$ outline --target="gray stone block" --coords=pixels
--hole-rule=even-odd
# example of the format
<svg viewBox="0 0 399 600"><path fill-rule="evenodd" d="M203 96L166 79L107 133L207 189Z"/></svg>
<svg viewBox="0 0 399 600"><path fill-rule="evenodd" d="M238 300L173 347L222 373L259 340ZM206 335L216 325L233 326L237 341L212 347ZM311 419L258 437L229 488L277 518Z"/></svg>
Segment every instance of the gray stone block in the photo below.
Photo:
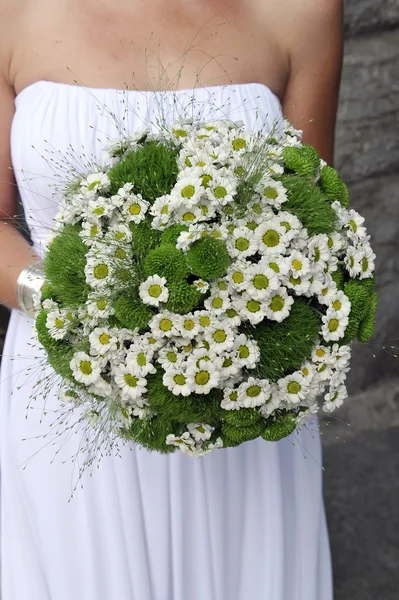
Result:
<svg viewBox="0 0 399 600"><path fill-rule="evenodd" d="M335 164L347 182L358 181L377 174L396 171L399 161L399 28L395 30L346 41L336 133L336 149Z"/></svg>
<svg viewBox="0 0 399 600"><path fill-rule="evenodd" d="M345 32L347 36L351 36L355 34L368 32L380 29L392 28L399 25L399 0L345 0Z"/></svg>

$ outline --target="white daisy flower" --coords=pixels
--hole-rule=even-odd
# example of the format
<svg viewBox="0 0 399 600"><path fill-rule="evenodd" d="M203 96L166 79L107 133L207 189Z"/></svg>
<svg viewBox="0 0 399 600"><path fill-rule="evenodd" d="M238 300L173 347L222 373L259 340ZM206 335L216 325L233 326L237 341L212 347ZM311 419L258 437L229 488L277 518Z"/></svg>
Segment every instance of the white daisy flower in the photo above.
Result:
<svg viewBox="0 0 399 600"><path fill-rule="evenodd" d="M221 363L219 368L219 372L221 377L223 381L236 375L241 369L240 361L238 360L237 355L235 351L232 351L228 353L224 353L221 359Z"/></svg>
<svg viewBox="0 0 399 600"><path fill-rule="evenodd" d="M200 359L197 366L190 364L187 369L187 382L193 392L199 394L208 394L212 388L217 387L220 378L219 371L214 363L210 360Z"/></svg>
<svg viewBox="0 0 399 600"><path fill-rule="evenodd" d="M241 408L238 402L238 390L234 388L228 387L223 388L223 399L221 402L221 408L225 410L238 410Z"/></svg>
<svg viewBox="0 0 399 600"><path fill-rule="evenodd" d="M227 309L231 307L231 301L227 293L222 291L219 292L215 290L211 294L204 302L204 306L211 314L216 315L220 315L224 313Z"/></svg>
<svg viewBox="0 0 399 600"><path fill-rule="evenodd" d="M101 377L98 379L88 387L88 392L94 395L106 398L111 396L114 392L112 385L106 381Z"/></svg>
<svg viewBox="0 0 399 600"><path fill-rule="evenodd" d="M241 334L236 336L234 342L234 349L237 353L237 357L242 368L253 369L259 361L260 355L260 351L258 346L255 340L248 338L245 334Z"/></svg>
<svg viewBox="0 0 399 600"><path fill-rule="evenodd" d="M192 313L187 313L181 317L181 320L179 326L179 331L182 338L191 340L197 336L200 330L200 325L197 316Z"/></svg>
<svg viewBox="0 0 399 600"><path fill-rule="evenodd" d="M50 336L55 340L59 340L64 339L73 324L73 314L69 310L56 308L50 311L47 316L46 321L46 326L49 331Z"/></svg>
<svg viewBox="0 0 399 600"><path fill-rule="evenodd" d="M214 319L209 312L209 311L204 310L202 311L196 311L194 314L196 319L197 319L200 329L201 332L203 333L210 329L215 323Z"/></svg>
<svg viewBox="0 0 399 600"><path fill-rule="evenodd" d="M145 304L158 307L160 303L163 303L167 301L169 296L169 292L166 286L166 278L154 275L149 277L143 282L139 285L139 295L141 299Z"/></svg>
<svg viewBox="0 0 399 600"><path fill-rule="evenodd" d="M345 226L346 226L348 239L349 238L355 243L363 239L367 236L367 232L363 224L365 220L361 215L354 210L350 209L347 214Z"/></svg>
<svg viewBox="0 0 399 600"><path fill-rule="evenodd" d="M338 290L335 296L330 300L329 304L329 308L334 311L339 317L344 316L348 316L350 312L351 308L351 304L348 298L342 290Z"/></svg>
<svg viewBox="0 0 399 600"><path fill-rule="evenodd" d="M215 428L207 424L201 423L188 423L187 428L189 432L196 442L203 441L210 439L212 433Z"/></svg>
<svg viewBox="0 0 399 600"><path fill-rule="evenodd" d="M329 237L325 234L319 234L309 238L307 245L307 251L309 259L311 260L313 264L318 270L322 271L326 268L328 260L330 259L331 255L329 247Z"/></svg>
<svg viewBox="0 0 399 600"><path fill-rule="evenodd" d="M271 268L258 263L259 264L252 264L247 270L245 275L246 285L246 293L253 298L260 301L268 297L273 290L277 290L279 287L279 280L275 271Z"/></svg>
<svg viewBox="0 0 399 600"><path fill-rule="evenodd" d="M163 375L163 383L174 395L178 395L187 396L191 394L192 390L189 384L187 375L183 366L178 366L180 367L171 368L165 371Z"/></svg>
<svg viewBox="0 0 399 600"><path fill-rule="evenodd" d="M306 295L309 293L312 281L310 271L303 276L295 275L284 276L282 279L282 283L288 288L294 292L297 296Z"/></svg>
<svg viewBox="0 0 399 600"><path fill-rule="evenodd" d="M114 314L114 310L110 303L109 299L105 296L101 296L90 295L88 300L86 304L88 315L97 319L104 318L108 318L109 316Z"/></svg>
<svg viewBox="0 0 399 600"><path fill-rule="evenodd" d="M101 227L100 223L97 223L89 221L82 221L82 229L79 233L79 235L87 246L91 246L95 241L98 242L103 238L103 231Z"/></svg>
<svg viewBox="0 0 399 600"><path fill-rule="evenodd" d="M360 250L360 254L359 258L361 269L359 276L359 279L371 278L375 268L375 260L376 256L369 244L363 244Z"/></svg>
<svg viewBox="0 0 399 600"><path fill-rule="evenodd" d="M90 353L93 355L108 356L116 351L118 343L117 337L113 335L110 329L106 327L97 327L90 333L89 338L91 348Z"/></svg>
<svg viewBox="0 0 399 600"><path fill-rule="evenodd" d="M246 288L246 273L251 264L250 262L243 260L235 260L230 266L227 272L227 280L229 285L230 285L238 292L244 291Z"/></svg>
<svg viewBox="0 0 399 600"><path fill-rule="evenodd" d="M111 196L109 199L110 204L115 208L121 208L125 204L127 204L130 197L131 197L131 193L133 188L133 183L129 182L120 187L116 195Z"/></svg>
<svg viewBox="0 0 399 600"><path fill-rule="evenodd" d="M128 401L131 400L136 400L145 394L147 390L146 386L147 382L145 378L141 377L129 364L121 364L114 367L113 372L114 380L117 386L121 389L123 397Z"/></svg>
<svg viewBox="0 0 399 600"><path fill-rule="evenodd" d="M278 385L282 399L286 400L291 404L298 404L305 399L309 391L309 385L306 379L300 371L297 371L292 374L278 380Z"/></svg>
<svg viewBox="0 0 399 600"><path fill-rule="evenodd" d="M149 326L153 334L156 339L165 338L169 338L173 336L179 336L179 321L176 314L166 311L157 314L153 317L149 323Z"/></svg>
<svg viewBox="0 0 399 600"><path fill-rule="evenodd" d="M173 434L168 434L166 438L166 444L175 446L179 448L183 452L187 449L195 445L195 440L191 436L189 432L184 432L181 436L177 436Z"/></svg>
<svg viewBox="0 0 399 600"><path fill-rule="evenodd" d="M149 213L154 217L152 223L152 227L156 229L163 229L168 224L174 209L176 205L174 199L169 195L164 195L157 198L149 209Z"/></svg>
<svg viewBox="0 0 399 600"><path fill-rule="evenodd" d="M331 253L336 254L347 247L347 241L341 233L337 231L334 231L328 234L328 247Z"/></svg>
<svg viewBox="0 0 399 600"><path fill-rule="evenodd" d="M271 177L264 176L255 187L255 191L260 194L263 199L274 208L278 210L280 209L282 204L288 200L286 190L281 182L273 180Z"/></svg>
<svg viewBox="0 0 399 600"><path fill-rule="evenodd" d="M133 370L131 371L143 377L144 377L148 374L152 374L156 373L156 369L152 362L153 354L152 350L148 349L144 349L141 345L137 345L133 344L130 347L126 355L125 361L127 366Z"/></svg>
<svg viewBox="0 0 399 600"><path fill-rule="evenodd" d="M289 266L287 262L286 257L279 254L267 254L264 256L262 256L258 264L271 268L279 277L283 276L288 274L289 270Z"/></svg>
<svg viewBox="0 0 399 600"><path fill-rule="evenodd" d="M298 250L293 250L290 254L286 259L287 264L290 270L290 274L296 277L300 277L306 275L310 272L310 262L308 258Z"/></svg>
<svg viewBox="0 0 399 600"><path fill-rule="evenodd" d="M129 244L132 239L132 234L130 229L125 223L121 222L113 222L109 227L107 233L105 237L106 240L113 244L117 243L118 244L124 243Z"/></svg>
<svg viewBox="0 0 399 600"><path fill-rule="evenodd" d="M355 247L349 246L347 249L346 254L344 258L344 262L347 270L351 278L352 277L356 277L362 273L362 260L363 258L362 251Z"/></svg>
<svg viewBox="0 0 399 600"><path fill-rule="evenodd" d="M306 409L299 412L296 418L296 421L297 425L301 425L314 415L318 413L319 411L319 407L317 403L314 403Z"/></svg>
<svg viewBox="0 0 399 600"><path fill-rule="evenodd" d="M122 215L127 222L140 223L144 219L150 203L142 198L141 194L129 194L125 200L121 208Z"/></svg>
<svg viewBox="0 0 399 600"><path fill-rule="evenodd" d="M268 418L270 416L280 407L281 403L281 398L278 386L275 384L269 384L270 386L269 390L266 396L265 402L260 407L259 412L264 418Z"/></svg>
<svg viewBox="0 0 399 600"><path fill-rule="evenodd" d="M269 219L266 223L262 223L254 232L258 243L259 252L264 255L269 254L276 254L285 252L288 245L288 236L285 227L281 225L277 219Z"/></svg>
<svg viewBox="0 0 399 600"><path fill-rule="evenodd" d="M205 332L205 340L209 343L210 349L218 354L229 350L233 347L234 343L234 334L230 327L228 323L220 322L221 323L216 323L207 328Z"/></svg>
<svg viewBox="0 0 399 600"><path fill-rule="evenodd" d="M206 294L209 289L209 283L201 279L197 279L192 283L193 287L197 288L202 294Z"/></svg>
<svg viewBox="0 0 399 600"><path fill-rule="evenodd" d="M164 342L161 340L155 338L151 332L147 332L145 333L140 335L140 345L145 349L147 349L153 352L163 347Z"/></svg>
<svg viewBox="0 0 399 600"><path fill-rule="evenodd" d="M334 297L335 297L338 291L337 285L332 279L331 274L320 274L320 280L318 275L314 274L310 291L318 296L318 301L322 304L329 305Z"/></svg>
<svg viewBox="0 0 399 600"><path fill-rule="evenodd" d="M82 180L80 184L82 189L86 190L90 192L106 191L110 187L110 182L109 178L105 173L101 172L97 172L89 175L83 180Z"/></svg>
<svg viewBox="0 0 399 600"><path fill-rule="evenodd" d="M321 345L317 345L313 350L312 352L312 356L311 358L313 363L317 364L320 363L327 364L331 363L331 352L329 347Z"/></svg>
<svg viewBox="0 0 399 600"><path fill-rule="evenodd" d="M279 221L280 225L284 227L286 231L287 239L290 241L297 237L299 235L303 235L303 231L307 236L307 230L303 228L302 224L298 218L294 215L286 211L279 211L275 218Z"/></svg>
<svg viewBox="0 0 399 600"><path fill-rule="evenodd" d="M101 290L109 286L112 280L112 267L109 259L104 256L90 255L92 256L87 255L86 260L85 271L86 281L88 285L95 289Z"/></svg>
<svg viewBox="0 0 399 600"><path fill-rule="evenodd" d="M179 208L174 211L173 216L173 220L177 223L181 224L186 225L194 224L202 221L206 219L201 209L198 205L193 205L190 207L185 206L187 205L182 204ZM198 235L190 238L190 235L183 235L191 232L181 232L181 234L179 235L177 247L184 250L182 244L187 243L188 239L192 244L195 239L199 239L203 235Z"/></svg>
<svg viewBox="0 0 399 600"><path fill-rule="evenodd" d="M234 294L232 297L232 307L236 309L240 316L248 321L253 324L257 324L261 322L266 316L264 304L262 300L258 300L244 293L243 295Z"/></svg>
<svg viewBox="0 0 399 600"><path fill-rule="evenodd" d="M292 304L294 303L294 299L288 294L286 288L280 287L277 289L272 291L269 297L265 300L264 305L264 309L266 317L271 320L275 321L280 322L289 316Z"/></svg>
<svg viewBox="0 0 399 600"><path fill-rule="evenodd" d="M228 321L231 327L238 327L241 323L241 318L237 311L233 307L229 307L221 316L223 320Z"/></svg>
<svg viewBox="0 0 399 600"><path fill-rule="evenodd" d="M266 379L260 379L252 377L249 377L247 381L242 382L237 388L238 396L238 403L241 407L250 408L263 405L269 397L271 392L271 387L270 382Z"/></svg>
<svg viewBox="0 0 399 600"><path fill-rule="evenodd" d="M227 241L227 248L230 255L235 258L243 258L254 255L257 251L257 241L253 232L246 227L236 227Z"/></svg>
<svg viewBox="0 0 399 600"><path fill-rule="evenodd" d="M83 352L76 352L70 362L70 367L76 380L87 386L96 382L101 377L101 368L99 363L97 360Z"/></svg>
<svg viewBox="0 0 399 600"><path fill-rule="evenodd" d="M190 175L181 177L177 181L170 195L176 207L179 208L182 206L189 208L197 204L204 194L204 189L202 185L202 180L200 176L202 173L201 169L190 169Z"/></svg>
<svg viewBox="0 0 399 600"><path fill-rule="evenodd" d="M351 356L351 347L348 345L343 345L333 344L330 351L331 353L331 359L335 369L339 370L348 366L350 362Z"/></svg>
<svg viewBox="0 0 399 600"><path fill-rule="evenodd" d="M220 170L216 176L209 182L207 190L208 196L211 202L215 202L218 205L226 206L228 204L234 201L234 197L237 190L237 179L230 173L228 176L222 175Z"/></svg>
<svg viewBox="0 0 399 600"><path fill-rule="evenodd" d="M338 315L336 311L328 309L326 315L322 317L323 327L322 325L321 333L325 341L336 341L344 337L346 327L347 327L349 320L347 315Z"/></svg>
<svg viewBox="0 0 399 600"><path fill-rule="evenodd" d="M350 371L350 366L345 366L347 367L342 367L337 370L332 370L331 368L331 374L330 372L329 380L330 388L334 389L338 387L343 384L346 380L348 372Z"/></svg>
<svg viewBox="0 0 399 600"><path fill-rule="evenodd" d="M330 392L324 396L323 411L328 412L332 412L338 408L343 404L345 399L349 396L345 385L342 384L335 389L330 388Z"/></svg>
<svg viewBox="0 0 399 600"><path fill-rule="evenodd" d="M109 217L111 213L113 208L109 201L110 199L99 196L90 199L85 208L84 214L87 220L93 223L100 223L105 217Z"/></svg>
<svg viewBox="0 0 399 600"><path fill-rule="evenodd" d="M163 367L165 371L179 367L180 367L183 361L183 355L179 351L177 347L168 344L159 350L157 361Z"/></svg>

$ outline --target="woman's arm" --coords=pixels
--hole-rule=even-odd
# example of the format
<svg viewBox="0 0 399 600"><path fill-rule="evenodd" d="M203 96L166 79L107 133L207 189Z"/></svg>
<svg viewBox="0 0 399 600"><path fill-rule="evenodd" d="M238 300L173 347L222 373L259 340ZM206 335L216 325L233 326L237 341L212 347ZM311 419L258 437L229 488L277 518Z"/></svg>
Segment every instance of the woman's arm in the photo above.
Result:
<svg viewBox="0 0 399 600"><path fill-rule="evenodd" d="M296 0L286 4L295 5L286 16L287 29L286 34L290 42L289 54L290 64L290 73L283 101L283 108L286 116L295 127L304 131L303 141L315 147L326 162L333 165L335 128L343 56L343 0Z"/></svg>
<svg viewBox="0 0 399 600"><path fill-rule="evenodd" d="M6 81L4 76L0 74L0 303L12 308L17 308L16 289L16 284L19 273L29 264L38 260L38 256L33 251L31 247L21 234L16 229L14 216L17 212L16 188L14 176L11 167L10 144L10 134L11 124L14 112L14 93L12 87Z"/></svg>

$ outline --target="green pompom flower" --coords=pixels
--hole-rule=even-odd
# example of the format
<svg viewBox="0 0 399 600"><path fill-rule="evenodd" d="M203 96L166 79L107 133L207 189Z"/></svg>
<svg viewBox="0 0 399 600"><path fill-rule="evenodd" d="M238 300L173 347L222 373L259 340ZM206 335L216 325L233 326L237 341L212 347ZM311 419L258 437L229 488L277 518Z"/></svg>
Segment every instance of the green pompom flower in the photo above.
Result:
<svg viewBox="0 0 399 600"><path fill-rule="evenodd" d="M193 274L207 281L225 276L230 262L230 258L225 243L221 240L217 239L212 236L208 236L193 243L187 253L187 262Z"/></svg>
<svg viewBox="0 0 399 600"><path fill-rule="evenodd" d="M226 422L222 427L221 431L222 433L222 439L232 440L234 442L243 443L255 439L261 435L263 427L262 423L260 422L245 426L240 425L238 426L233 425Z"/></svg>
<svg viewBox="0 0 399 600"><path fill-rule="evenodd" d="M279 417L273 422L267 425L261 434L262 438L267 441L278 441L288 436L295 431L297 425L296 423L295 416L291 413L287 413L287 414Z"/></svg>
<svg viewBox="0 0 399 600"><path fill-rule="evenodd" d="M236 426L247 426L255 424L261 422L262 418L257 409L255 408L240 408L239 410L235 410L225 411L224 418L227 423Z"/></svg>
<svg viewBox="0 0 399 600"><path fill-rule="evenodd" d="M179 237L180 233L184 231L188 231L188 226L181 224L176 224L167 228L162 232L161 239L162 243L176 245L178 237Z"/></svg>
<svg viewBox="0 0 399 600"><path fill-rule="evenodd" d="M180 314L184 314L193 310L197 305L200 299L201 293L196 287L185 282L180 283L174 282L168 286L169 295L168 300L165 305L168 310Z"/></svg>
<svg viewBox="0 0 399 600"><path fill-rule="evenodd" d="M155 248L148 253L144 261L144 274L146 278L153 275L159 275L166 278L168 284L172 282L181 282L185 281L190 271L184 253L176 248L172 243L162 243L159 247Z"/></svg>
<svg viewBox="0 0 399 600"><path fill-rule="evenodd" d="M371 298L370 306L368 312L360 324L358 332L358 338L361 343L364 343L370 340L374 334L375 327L376 323L376 312L378 304L378 294L374 292Z"/></svg>
<svg viewBox="0 0 399 600"><path fill-rule="evenodd" d="M336 201L336 200L340 201L342 195L343 189L343 183L341 178L337 171L333 167L326 165L320 170L320 185L323 191L331 202Z"/></svg>
<svg viewBox="0 0 399 600"><path fill-rule="evenodd" d="M283 158L286 169L293 171L299 175L312 176L314 175L315 171L320 165L320 157L316 150L311 146L304 143L302 147L285 147L283 151Z"/></svg>
<svg viewBox="0 0 399 600"><path fill-rule="evenodd" d="M128 295L123 295L114 300L113 307L115 311L115 316L122 326L132 330L137 328L142 329L147 326L153 315L153 313L149 306L145 305L141 300L131 297Z"/></svg>

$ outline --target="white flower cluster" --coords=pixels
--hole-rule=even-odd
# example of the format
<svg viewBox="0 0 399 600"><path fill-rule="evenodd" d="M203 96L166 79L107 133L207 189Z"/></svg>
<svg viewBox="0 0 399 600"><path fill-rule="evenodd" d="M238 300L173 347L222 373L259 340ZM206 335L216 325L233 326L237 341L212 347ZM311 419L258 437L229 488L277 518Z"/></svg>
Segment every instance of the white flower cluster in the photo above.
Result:
<svg viewBox="0 0 399 600"><path fill-rule="evenodd" d="M374 257L362 219L355 211L344 209L338 201L332 204L337 216L337 228L335 233L311 235L296 216L283 208L288 199L286 189L274 176L284 173L283 150L285 146L301 146L301 132L286 124L285 134L265 144L266 137L249 133L241 124L219 121L196 125L185 122L176 123L159 134L159 141L172 141L179 148L177 181L172 190L151 203L134 191L133 183L124 184L115 195L105 196L111 184L106 172L91 173L81 181L79 189L66 195L56 219L55 231L60 232L65 224L81 224L81 238L88 247L85 275L90 291L87 303L77 311L65 310L48 300L42 304L48 312L47 325L49 333L55 340L88 338L90 350L76 352L70 364L75 380L85 385L89 394L120 403L120 425L128 426L134 418L145 419L153 414L147 396L147 377L162 368L164 385L173 395L208 394L214 389L223 390L222 408L228 411L255 406L266 419L283 409L296 411L298 424L318 410L317 397L324 392L324 410L330 412L341 405L346 396L344 381L349 367L350 347L336 344L344 337L351 308L350 301L331 278L339 263L344 264L351 277L368 278L374 270ZM148 278L139 285L139 296L143 303L156 309L146 332L109 327L109 319L113 314L112 297L119 284L117 273L124 268L132 269L130 223L138 223L151 218L153 229L162 230L176 224L188 226L179 236L176 247L186 253L197 240L210 236L224 241L231 261L226 275L209 283L197 278L192 285L202 292L202 307L182 316L164 309L169 295L168 281L162 272ZM257 343L239 330L242 324L258 325L266 319L280 323L288 317L297 296L312 299L322 308L319 339L311 357L295 372L275 382L254 376L261 355ZM191 456L200 456L222 445L222 439L209 443L213 428L205 423L189 423L181 436L169 435L166 440ZM241 208L237 200L240 187L249 175L253 164L262 160L263 174L256 182L250 197ZM131 138L130 145L136 145L142 134ZM123 147L114 145L111 154Z"/></svg>

